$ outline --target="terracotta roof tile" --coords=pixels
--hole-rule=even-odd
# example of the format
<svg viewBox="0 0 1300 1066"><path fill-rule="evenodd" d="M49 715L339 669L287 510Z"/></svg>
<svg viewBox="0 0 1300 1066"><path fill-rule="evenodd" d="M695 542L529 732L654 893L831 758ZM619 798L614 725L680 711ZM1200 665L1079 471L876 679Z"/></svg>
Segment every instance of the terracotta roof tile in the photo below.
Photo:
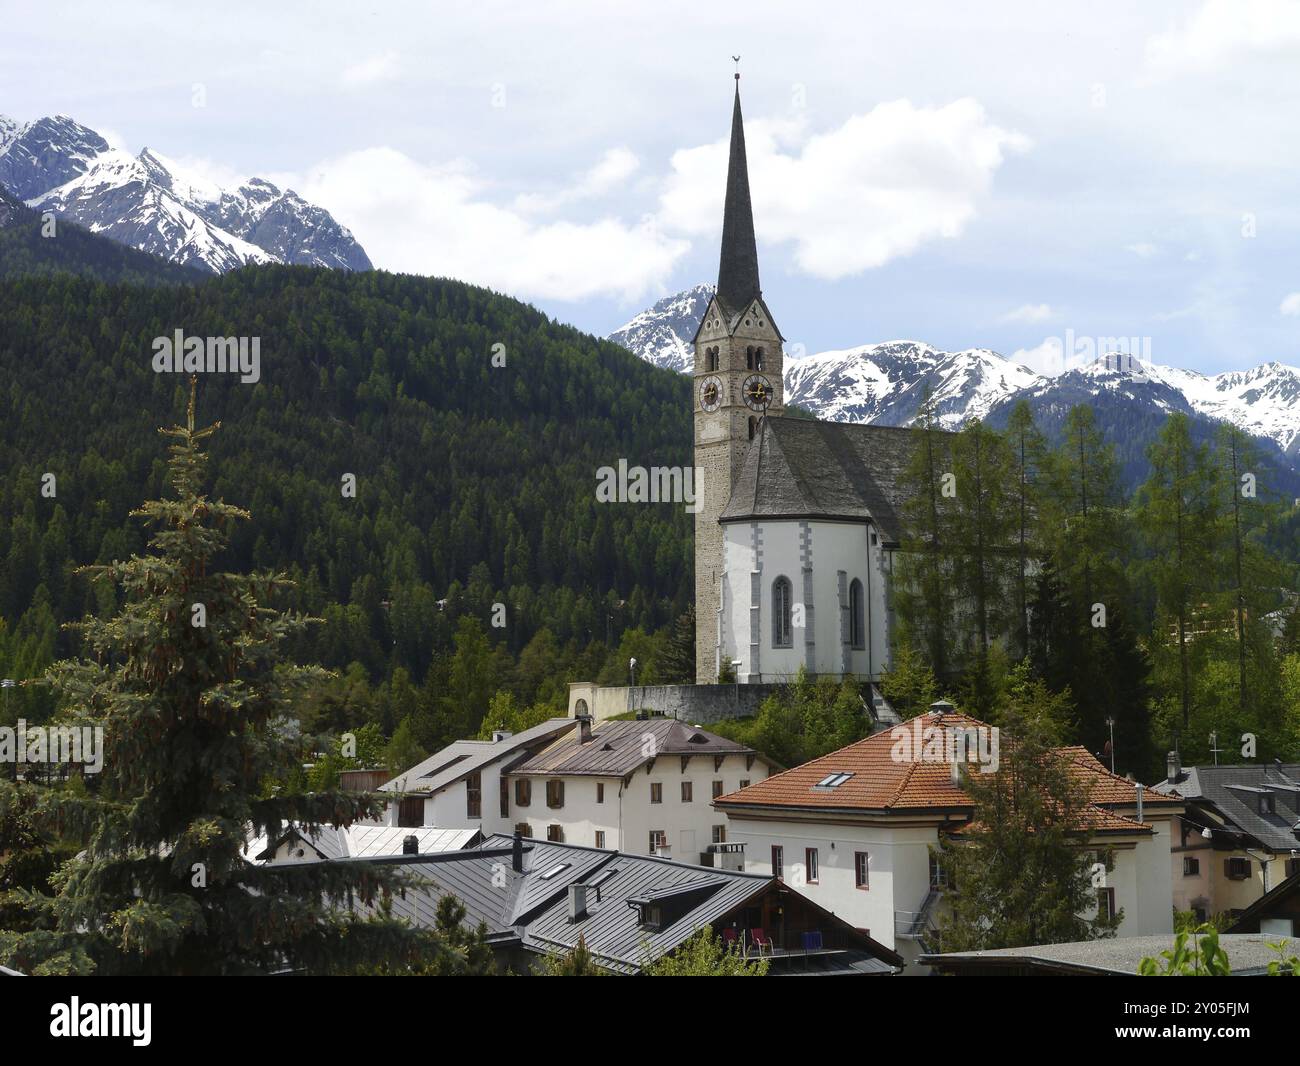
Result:
<svg viewBox="0 0 1300 1066"><path fill-rule="evenodd" d="M961 713L926 713L833 752L716 799L715 804L733 808L762 807L879 812L940 810L956 814L969 813L974 805L970 795L952 780L951 761L917 761L901 743L898 729L904 730L911 743L930 744L937 735L925 731L932 727L940 738L948 731L991 728L985 723ZM1107 808L1137 805L1136 784L1110 772L1083 746L1067 746L1056 750L1070 760L1073 771L1086 788L1089 802L1084 815L1087 827L1097 831L1149 831L1148 825ZM1147 792L1144 803L1151 807L1178 805L1181 801ZM834 784L833 775L847 775L840 783ZM968 762L975 763L975 752L968 752Z"/></svg>

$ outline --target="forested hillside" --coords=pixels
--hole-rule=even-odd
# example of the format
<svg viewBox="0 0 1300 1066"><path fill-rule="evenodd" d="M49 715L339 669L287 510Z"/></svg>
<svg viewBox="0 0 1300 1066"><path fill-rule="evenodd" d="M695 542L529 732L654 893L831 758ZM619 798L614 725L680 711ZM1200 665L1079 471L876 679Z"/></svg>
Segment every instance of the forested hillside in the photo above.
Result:
<svg viewBox="0 0 1300 1066"><path fill-rule="evenodd" d="M184 375L151 369L153 339L181 329L187 336L259 338L260 382L243 385L234 374L200 374L199 416L224 423L212 443L210 495L252 510L252 520L237 527L224 567L283 567L299 584L293 604L325 620L293 653L344 673L308 727L333 728L373 719L387 732L407 716L416 721L425 746L476 727L493 692L509 686L521 704L563 698L556 679L568 670L599 673L625 631L662 629L689 604L690 519L680 504L597 504L595 471L606 464L686 465L690 459L689 382L551 320L528 305L458 282L385 274L267 266L242 270L189 288L112 287L64 275L0 281L0 470L0 670L22 680L73 649L74 636L57 625L111 605L111 596L73 573L73 566L125 557L143 548L142 528L129 509L161 493L165 451L155 427L176 422L187 392ZM13 692L7 717L49 710L30 686ZM346 474L356 477L355 499L344 494Z"/></svg>
<svg viewBox="0 0 1300 1066"><path fill-rule="evenodd" d="M0 188L0 279L44 275L65 272L109 282L127 282L135 284L176 284L197 282L201 276L196 272L91 233L71 223L58 219L51 231L40 214Z"/></svg>

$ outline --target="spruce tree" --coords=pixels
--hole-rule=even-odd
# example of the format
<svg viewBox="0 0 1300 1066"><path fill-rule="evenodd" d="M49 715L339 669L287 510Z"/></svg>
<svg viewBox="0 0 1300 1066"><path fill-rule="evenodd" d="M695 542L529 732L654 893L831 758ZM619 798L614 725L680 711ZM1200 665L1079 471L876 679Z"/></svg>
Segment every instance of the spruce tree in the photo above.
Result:
<svg viewBox="0 0 1300 1066"><path fill-rule="evenodd" d="M430 961L446 950L439 938L387 917L360 918L349 905L373 903L405 882L393 866L323 863L265 866L248 861L244 851L255 834L276 838L290 821L309 832L320 825L344 826L380 811L377 797L331 791L302 793L285 786L300 770L301 754L292 719L294 700L324 672L282 661L280 645L313 620L269 605L288 585L282 575L228 573L216 568L233 526L250 518L248 511L204 495L205 443L221 424L196 430L193 378L185 425L160 431L171 440L167 470L172 496L147 502L134 513L153 527L148 553L86 570L121 587L122 605L109 617L87 616L77 624L92 657L56 663L47 678L62 699L65 723L103 728L103 772L86 776L86 788L44 789L37 811L84 848L57 874L55 894L30 893L24 901L33 929L0 940L0 956L29 972L74 971L132 975L257 974L289 968L320 973Z"/></svg>

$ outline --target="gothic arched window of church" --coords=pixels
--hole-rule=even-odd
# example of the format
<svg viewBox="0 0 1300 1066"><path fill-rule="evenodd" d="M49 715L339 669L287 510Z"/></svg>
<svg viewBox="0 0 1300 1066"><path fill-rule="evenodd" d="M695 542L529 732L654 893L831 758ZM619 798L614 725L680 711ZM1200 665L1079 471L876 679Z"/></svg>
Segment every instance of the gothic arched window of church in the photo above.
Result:
<svg viewBox="0 0 1300 1066"><path fill-rule="evenodd" d="M791 615L792 603L792 586L788 578L781 576L774 581L772 589L773 617L773 647L792 647Z"/></svg>
<svg viewBox="0 0 1300 1066"><path fill-rule="evenodd" d="M718 361L719 349L716 345L706 349L707 367L708 371L717 371L718 367Z"/></svg>
<svg viewBox="0 0 1300 1066"><path fill-rule="evenodd" d="M850 643L852 648L861 649L865 647L865 617L863 593L863 586L860 580L855 578L851 583L849 589L850 625Z"/></svg>
<svg viewBox="0 0 1300 1066"><path fill-rule="evenodd" d="M754 348L751 346L746 346L746 369L751 370L755 369L754 362Z"/></svg>
<svg viewBox="0 0 1300 1066"><path fill-rule="evenodd" d="M754 349L754 362L753 369L757 371L763 371L763 349L761 346Z"/></svg>

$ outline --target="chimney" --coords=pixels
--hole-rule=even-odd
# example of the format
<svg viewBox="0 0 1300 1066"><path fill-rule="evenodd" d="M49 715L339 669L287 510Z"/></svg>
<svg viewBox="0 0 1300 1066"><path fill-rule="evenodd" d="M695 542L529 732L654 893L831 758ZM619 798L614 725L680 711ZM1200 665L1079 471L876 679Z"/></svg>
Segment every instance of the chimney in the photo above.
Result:
<svg viewBox="0 0 1300 1066"><path fill-rule="evenodd" d="M402 851L403 855L414 855L419 853L419 843L417 835L413 834L408 834L403 838Z"/></svg>
<svg viewBox="0 0 1300 1066"><path fill-rule="evenodd" d="M1136 814L1136 821L1143 821L1144 809L1144 787L1140 782L1135 786L1137 799Z"/></svg>
<svg viewBox="0 0 1300 1066"><path fill-rule="evenodd" d="M517 873L523 873L523 851L522 836L518 830L516 830L513 837L512 848L512 868Z"/></svg>
<svg viewBox="0 0 1300 1066"><path fill-rule="evenodd" d="M590 741L592 737L592 716L583 714L575 716L578 726L578 740L580 744L584 744Z"/></svg>
<svg viewBox="0 0 1300 1066"><path fill-rule="evenodd" d="M568 891L569 899L569 921L576 923L587 916L588 886L584 884L571 884Z"/></svg>
<svg viewBox="0 0 1300 1066"><path fill-rule="evenodd" d="M499 743L513 736L512 732L508 730L493 730L492 735L492 739L493 743Z"/></svg>
<svg viewBox="0 0 1300 1066"><path fill-rule="evenodd" d="M1181 778L1181 769L1180 756L1178 750L1170 750L1167 755L1167 778L1170 784L1177 783Z"/></svg>
<svg viewBox="0 0 1300 1066"><path fill-rule="evenodd" d="M936 716L942 716L948 714L952 714L956 712L956 708L950 701L940 699L931 704L929 708L929 714Z"/></svg>

